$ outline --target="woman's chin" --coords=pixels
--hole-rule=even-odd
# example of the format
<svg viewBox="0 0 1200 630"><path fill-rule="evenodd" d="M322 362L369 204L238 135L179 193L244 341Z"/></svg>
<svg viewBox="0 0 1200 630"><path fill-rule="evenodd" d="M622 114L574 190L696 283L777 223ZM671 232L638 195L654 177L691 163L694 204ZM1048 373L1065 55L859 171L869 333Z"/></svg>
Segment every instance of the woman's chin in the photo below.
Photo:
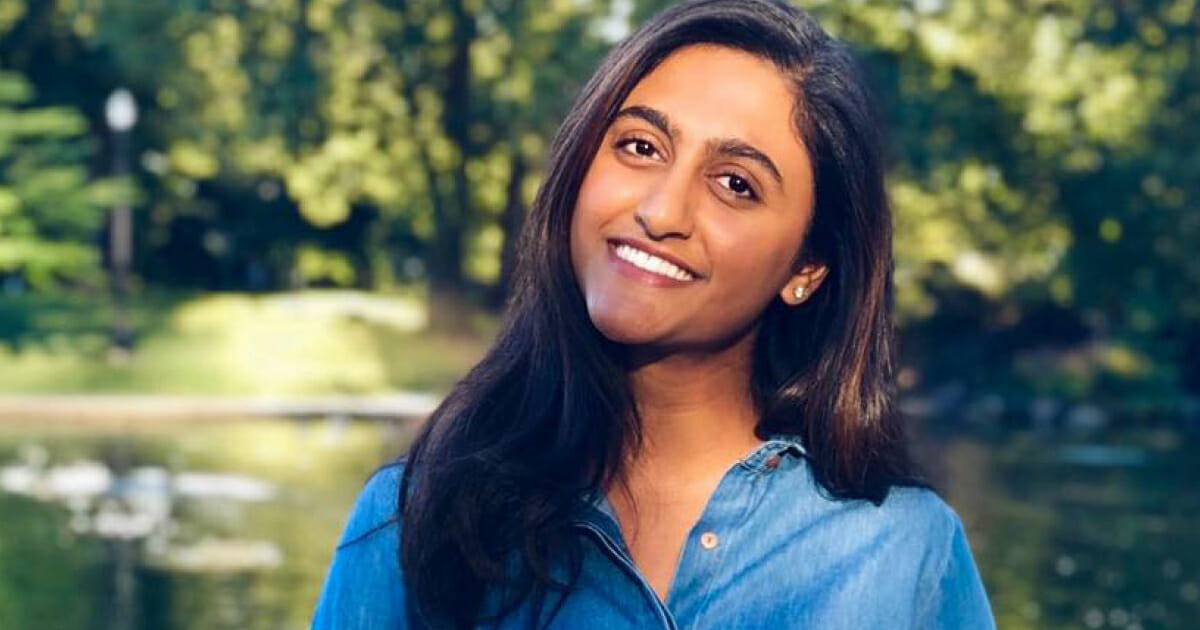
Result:
<svg viewBox="0 0 1200 630"><path fill-rule="evenodd" d="M597 328L602 335L609 340L615 343L626 345L636 345L647 344L655 342L659 337L644 329L640 329L636 327L620 326L599 326L598 324Z"/></svg>
<svg viewBox="0 0 1200 630"><path fill-rule="evenodd" d="M665 335L661 327L657 326L643 318L633 317L629 313L621 314L601 314L591 313L592 323L603 336L614 343L630 345L651 344L660 341Z"/></svg>

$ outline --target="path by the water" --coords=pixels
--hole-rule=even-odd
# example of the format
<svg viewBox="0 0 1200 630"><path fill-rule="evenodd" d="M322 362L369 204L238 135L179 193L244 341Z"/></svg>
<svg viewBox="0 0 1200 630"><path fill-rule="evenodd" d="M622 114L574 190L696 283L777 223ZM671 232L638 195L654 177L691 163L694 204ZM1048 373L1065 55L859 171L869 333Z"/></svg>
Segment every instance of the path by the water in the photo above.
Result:
<svg viewBox="0 0 1200 630"><path fill-rule="evenodd" d="M120 419L125 420L185 420L205 418L288 417L307 418L321 418L333 416L385 419L421 419L431 413L441 399L431 394L414 392L397 392L383 395L277 396L104 395L0 395L0 421Z"/></svg>

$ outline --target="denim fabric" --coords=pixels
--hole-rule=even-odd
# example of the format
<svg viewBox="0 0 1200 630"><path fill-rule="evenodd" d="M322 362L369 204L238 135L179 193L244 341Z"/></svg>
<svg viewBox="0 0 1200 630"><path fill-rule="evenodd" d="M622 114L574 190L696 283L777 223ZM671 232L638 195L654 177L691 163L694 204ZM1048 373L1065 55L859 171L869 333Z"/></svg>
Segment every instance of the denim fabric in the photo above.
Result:
<svg viewBox="0 0 1200 630"><path fill-rule="evenodd" d="M819 492L799 438L775 435L727 471L686 540L666 602L660 600L634 566L609 503L601 496L574 524L585 538L583 571L578 587L565 601L549 627L566 630L597 629L777 630L784 628L835 630L890 629L993 629L996 625L958 515L931 490L895 487L879 508L864 500L830 500ZM312 625L314 629L404 628L405 597L398 559L398 527L394 518L401 464L379 470L362 490L332 561ZM504 630L528 627L531 606L526 606L497 626Z"/></svg>

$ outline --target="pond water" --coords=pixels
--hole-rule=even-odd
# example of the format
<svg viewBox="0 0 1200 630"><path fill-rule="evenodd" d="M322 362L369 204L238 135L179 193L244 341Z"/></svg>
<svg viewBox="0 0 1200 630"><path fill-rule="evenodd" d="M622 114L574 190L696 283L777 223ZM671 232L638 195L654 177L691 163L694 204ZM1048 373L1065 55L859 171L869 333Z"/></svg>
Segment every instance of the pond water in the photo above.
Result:
<svg viewBox="0 0 1200 630"><path fill-rule="evenodd" d="M318 421L265 420L57 427L34 430L10 422L0 426L0 629L306 629L336 539L355 494L373 468L400 451L410 438L411 426L334 419ZM1200 627L1200 498L1195 481L1200 475L1200 449L1167 432L1146 433L1101 441L1014 435L1000 439L941 437L921 441L920 451L944 480L938 487L963 518L1001 628L1143 628L1192 629Z"/></svg>

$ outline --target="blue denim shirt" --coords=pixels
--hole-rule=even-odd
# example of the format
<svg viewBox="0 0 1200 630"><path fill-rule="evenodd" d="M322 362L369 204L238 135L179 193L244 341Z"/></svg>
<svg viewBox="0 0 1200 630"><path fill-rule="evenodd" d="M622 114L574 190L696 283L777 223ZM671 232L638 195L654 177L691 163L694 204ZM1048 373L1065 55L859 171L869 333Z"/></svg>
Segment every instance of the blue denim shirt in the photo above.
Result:
<svg viewBox="0 0 1200 630"><path fill-rule="evenodd" d="M904 629L994 629L995 623L959 517L934 491L908 487L894 487L880 507L863 500L830 500L819 492L800 440L790 436L774 436L732 467L723 477L684 544L666 601L661 600L635 567L610 505L602 495L574 524L587 541L578 588L567 597L550 627L557 629L777 630L781 628L809 628L825 630ZM334 557L313 619L313 629L404 628L405 597L398 555L398 526L394 518L401 467L396 463L375 473L359 496ZM500 621L500 629L527 628L531 605Z"/></svg>

